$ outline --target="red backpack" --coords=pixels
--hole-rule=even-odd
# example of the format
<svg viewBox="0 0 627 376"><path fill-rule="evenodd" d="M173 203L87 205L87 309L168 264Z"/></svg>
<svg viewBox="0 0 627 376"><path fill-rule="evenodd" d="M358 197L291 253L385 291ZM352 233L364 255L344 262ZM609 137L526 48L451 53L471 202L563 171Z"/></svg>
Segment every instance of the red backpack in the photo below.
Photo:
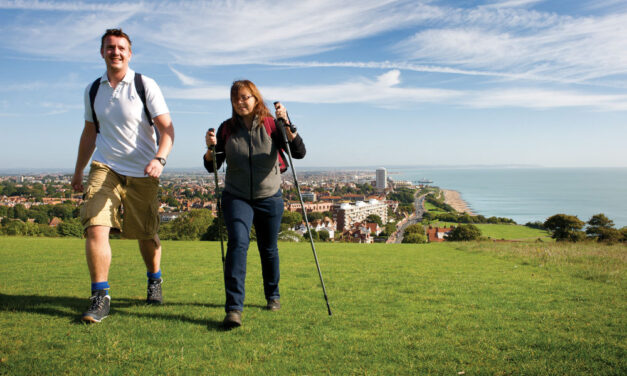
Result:
<svg viewBox="0 0 627 376"><path fill-rule="evenodd" d="M282 136L276 126L274 119L271 117L264 117L264 126L268 135L274 140L276 136L280 138L278 139L282 139ZM233 125L228 121L223 124L223 131L218 133L220 134L217 136L223 139L223 144L226 145L226 143L231 134L231 130L230 126ZM288 165L285 158L284 152L282 148L278 148L278 160L279 164L280 172L283 173L288 170Z"/></svg>

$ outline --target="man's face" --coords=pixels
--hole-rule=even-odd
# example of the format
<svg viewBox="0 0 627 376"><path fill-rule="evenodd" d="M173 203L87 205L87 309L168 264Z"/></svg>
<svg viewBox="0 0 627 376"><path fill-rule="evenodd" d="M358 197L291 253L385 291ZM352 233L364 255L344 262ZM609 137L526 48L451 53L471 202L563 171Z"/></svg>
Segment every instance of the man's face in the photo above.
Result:
<svg viewBox="0 0 627 376"><path fill-rule="evenodd" d="M103 47L102 46L101 54L106 64L108 70L115 71L126 71L132 54L130 46L126 38L114 36L106 36Z"/></svg>

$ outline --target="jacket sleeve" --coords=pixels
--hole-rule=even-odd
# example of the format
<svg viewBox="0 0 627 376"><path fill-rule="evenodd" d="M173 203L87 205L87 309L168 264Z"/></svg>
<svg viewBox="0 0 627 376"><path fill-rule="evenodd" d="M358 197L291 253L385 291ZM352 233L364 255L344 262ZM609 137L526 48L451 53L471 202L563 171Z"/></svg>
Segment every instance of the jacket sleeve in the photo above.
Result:
<svg viewBox="0 0 627 376"><path fill-rule="evenodd" d="M297 159L302 159L305 157L306 151L305 145L299 133L297 136L293 140L289 142L289 145L292 156L292 158ZM280 148L287 151L286 144L281 131L277 124L277 130L276 134L275 141Z"/></svg>
<svg viewBox="0 0 627 376"><path fill-rule="evenodd" d="M216 137L217 138L217 142L215 150L216 152L216 165L218 169L220 168L223 163L225 159L225 143L226 141L224 135L226 125L226 121L219 126ZM213 161L207 161L204 157L203 153L203 161L205 169L210 173L214 173L213 165Z"/></svg>

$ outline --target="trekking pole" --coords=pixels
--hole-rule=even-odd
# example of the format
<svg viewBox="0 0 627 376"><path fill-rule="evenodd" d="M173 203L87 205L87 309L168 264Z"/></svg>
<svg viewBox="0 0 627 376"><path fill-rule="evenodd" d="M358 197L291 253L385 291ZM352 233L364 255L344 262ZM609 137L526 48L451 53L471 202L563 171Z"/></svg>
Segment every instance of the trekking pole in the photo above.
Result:
<svg viewBox="0 0 627 376"><path fill-rule="evenodd" d="M221 250L221 256L223 267L223 273L225 266L225 254L224 250L222 230L223 222L222 218L221 201L221 197L219 189L218 172L216 158L216 154L215 145L212 145L210 148L212 156L212 160L214 172L215 182L215 193L217 205L218 213L218 232L220 240ZM210 128L209 131L214 131L214 128Z"/></svg>
<svg viewBox="0 0 627 376"><path fill-rule="evenodd" d="M288 157L292 172L295 185L301 205L303 215L308 233L311 246L320 280L329 316L331 317L332 313L329 302L318 259L311 231L309 224L305 207L297 179L290 148L289 143L285 129L285 123L283 119L279 118L277 120L277 126L280 130L287 149ZM293 132L297 130L292 126L290 120L290 127ZM274 102L275 108L279 102Z"/></svg>

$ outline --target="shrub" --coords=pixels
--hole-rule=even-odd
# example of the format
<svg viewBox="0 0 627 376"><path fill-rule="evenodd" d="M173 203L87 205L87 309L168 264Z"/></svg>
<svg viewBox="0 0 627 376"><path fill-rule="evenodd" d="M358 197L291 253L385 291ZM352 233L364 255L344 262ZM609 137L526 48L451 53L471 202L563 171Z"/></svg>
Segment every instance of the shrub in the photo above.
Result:
<svg viewBox="0 0 627 376"><path fill-rule="evenodd" d="M418 224L414 224L407 226L404 232L406 234L414 234L412 233L424 235L425 233L424 227L422 225Z"/></svg>
<svg viewBox="0 0 627 376"><path fill-rule="evenodd" d="M420 243L426 243L427 239L425 235L424 234L414 233L410 233L405 235L404 236L402 242L403 243L417 244Z"/></svg>
<svg viewBox="0 0 627 376"><path fill-rule="evenodd" d="M453 241L467 241L479 239L481 235L480 229L475 226L471 224L460 225L448 233L448 236L446 236L446 240Z"/></svg>
<svg viewBox="0 0 627 376"><path fill-rule="evenodd" d="M585 223L574 216L563 214L557 214L548 218L544 223L544 227L548 230L552 232L552 237L558 241L570 241L575 242L585 239L585 234L581 230Z"/></svg>

